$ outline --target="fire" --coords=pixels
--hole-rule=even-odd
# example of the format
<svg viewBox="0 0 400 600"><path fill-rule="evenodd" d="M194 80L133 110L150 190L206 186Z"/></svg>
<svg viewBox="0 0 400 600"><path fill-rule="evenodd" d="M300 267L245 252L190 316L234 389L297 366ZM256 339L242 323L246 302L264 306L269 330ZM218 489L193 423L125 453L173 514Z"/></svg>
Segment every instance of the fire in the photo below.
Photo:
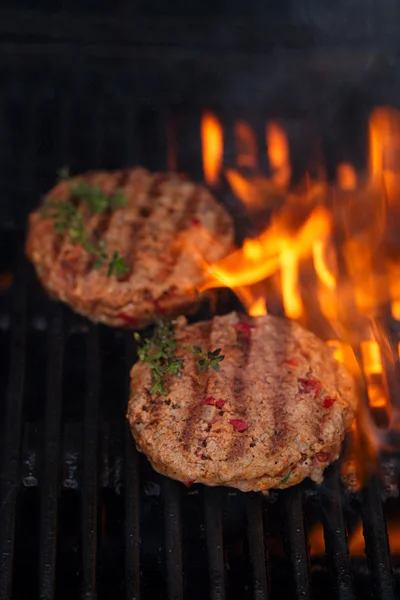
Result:
<svg viewBox="0 0 400 600"><path fill-rule="evenodd" d="M291 248L283 250L280 255L281 280L282 290L282 298L285 314L290 318L297 319L302 315L303 309L302 303L298 287L298 256L296 250Z"/></svg>
<svg viewBox="0 0 400 600"><path fill-rule="evenodd" d="M258 154L256 137L250 126L245 121L238 121L235 125L235 133L237 157L237 165L240 167L256 168L258 164Z"/></svg>
<svg viewBox="0 0 400 600"><path fill-rule="evenodd" d="M215 116L211 113L207 113L202 117L201 128L201 135L203 158L203 169L205 180L211 185L215 185L218 181L219 174L221 169L223 153L223 132L221 124Z"/></svg>
<svg viewBox="0 0 400 600"><path fill-rule="evenodd" d="M337 177L338 185L342 190L351 191L356 189L357 185L357 176L356 172L353 167L353 166L347 163L343 163L337 166Z"/></svg>
<svg viewBox="0 0 400 600"><path fill-rule="evenodd" d="M272 180L278 187L287 188L290 182L291 174L291 170L289 156L289 147L287 138L282 128L276 122L271 122L267 124L266 133L266 140L268 151L268 156L272 174Z"/></svg>
<svg viewBox="0 0 400 600"><path fill-rule="evenodd" d="M200 291L227 286L237 294L248 313L252 315L265 314L271 289L279 298L286 317L305 323L321 337L328 336L335 357L347 366L357 380L360 397L357 421L353 428L350 453L356 465L361 466L360 455L371 462L379 448L391 448L390 432L398 427L400 416L390 404L386 368L394 369L398 349L393 350L389 344L388 312L400 322L400 168L400 113L392 108L377 108L371 115L369 131L369 167L367 173L358 173L350 163L342 163L337 166L335 186L322 179L315 181L306 173L303 183L291 188L290 144L285 132L277 122L267 122L265 131L270 173L269 177L259 172L256 136L248 123L237 121L234 132L237 146L237 168L222 169L223 145L222 129L216 117L208 113L202 119L203 158L205 178L211 184L216 184L220 173L258 226L258 234L245 239L240 247L216 264L202 264L206 275ZM385 412L388 424L386 429L375 425L375 410ZM266 215L264 228L260 231L258 214ZM368 470L362 465L363 476Z"/></svg>

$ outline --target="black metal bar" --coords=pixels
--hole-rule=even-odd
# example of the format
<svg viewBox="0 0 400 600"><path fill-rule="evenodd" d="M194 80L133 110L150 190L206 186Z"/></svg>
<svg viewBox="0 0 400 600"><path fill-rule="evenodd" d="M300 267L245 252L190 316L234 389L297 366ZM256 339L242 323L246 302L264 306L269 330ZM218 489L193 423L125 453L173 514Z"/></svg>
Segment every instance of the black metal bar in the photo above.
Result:
<svg viewBox="0 0 400 600"><path fill-rule="evenodd" d="M339 481L339 465L337 464L325 474L324 485L321 489L320 498L325 539L326 553L334 596L338 600L352 600L354 596L350 570L349 556L344 518L343 514L342 499Z"/></svg>
<svg viewBox="0 0 400 600"><path fill-rule="evenodd" d="M252 574L253 596L254 600L268 600L268 591L266 561L266 553L264 533L263 529L262 506L262 498L261 494L251 494L246 497L246 505L247 521L250 561L252 568Z"/></svg>
<svg viewBox="0 0 400 600"><path fill-rule="evenodd" d="M26 345L25 333L26 327L26 271L24 266L19 265L18 274L15 291L15 298L11 344L10 375L6 400L6 408L4 432L4 449L2 469L0 475L1 486L0 511L0 598L7 600L11 597L12 568L14 548L14 536L17 494L18 493L20 464L19 460L21 437L21 427L26 355L25 357Z"/></svg>
<svg viewBox="0 0 400 600"><path fill-rule="evenodd" d="M45 431L45 455L44 474L42 486L41 505L40 540L39 561L39 592L41 600L50 600L54 598L56 558L57 524L58 485L60 450L60 429L62 405L62 388L64 348L62 306L57 306L50 324L49 334L48 353Z"/></svg>
<svg viewBox="0 0 400 600"><path fill-rule="evenodd" d="M126 596L127 600L140 600L141 596L140 575L140 492L139 459L138 453L134 445L134 441L131 434L128 426L126 426L125 433L126 477L125 514L125 545L126 549L125 560L126 584ZM132 333L127 333L126 354L126 363L128 376L127 387L128 391L130 382L129 373L135 359L135 349Z"/></svg>
<svg viewBox="0 0 400 600"><path fill-rule="evenodd" d="M385 518L383 512L380 486L377 479L373 477L363 492L363 500L361 507L363 522L363 530L364 534L367 558L372 572L374 590L377 598L384 598L384 600L393 600L397 597L395 591L393 574L390 556L390 551Z"/></svg>
<svg viewBox="0 0 400 600"><path fill-rule="evenodd" d="M166 540L165 541L167 571L168 587L168 598L171 600L183 600L182 561L182 528L181 505L181 495L180 484L169 479L164 479L163 484L163 489L165 501L164 511Z"/></svg>
<svg viewBox="0 0 400 600"><path fill-rule="evenodd" d="M292 565L295 588L296 598L300 600L307 600L311 599L309 560L302 502L302 492L300 486L295 486L285 492L284 509L284 513L285 523L289 547L289 555Z"/></svg>
<svg viewBox="0 0 400 600"><path fill-rule="evenodd" d="M96 578L97 570L98 497L98 443L100 372L101 372L98 328L92 324L89 331L87 351L87 386L85 408L84 433L83 477L82 490L82 551L83 573L82 597L86 600L95 600L97 596Z"/></svg>
<svg viewBox="0 0 400 600"><path fill-rule="evenodd" d="M220 490L217 488L206 488L204 492L205 505L206 537L209 571L209 579L210 587L209 598L212 600L225 600L226 596L224 560L222 518Z"/></svg>

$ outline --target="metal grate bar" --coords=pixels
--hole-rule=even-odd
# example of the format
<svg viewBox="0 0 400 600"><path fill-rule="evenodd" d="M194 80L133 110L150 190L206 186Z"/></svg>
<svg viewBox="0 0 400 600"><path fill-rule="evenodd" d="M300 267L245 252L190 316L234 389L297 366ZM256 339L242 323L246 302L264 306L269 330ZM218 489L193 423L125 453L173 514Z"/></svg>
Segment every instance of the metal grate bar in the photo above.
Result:
<svg viewBox="0 0 400 600"><path fill-rule="evenodd" d="M83 473L82 496L82 543L83 577L82 597L86 600L94 600L97 596L96 588L98 513L98 439L99 417L99 375L101 371L99 349L99 335L97 326L90 325L87 350L87 386L85 407Z"/></svg>
<svg viewBox="0 0 400 600"><path fill-rule="evenodd" d="M25 361L26 341L25 337L26 323L26 269L21 263L18 272L19 276L16 282L11 350L10 374L6 404L6 411L4 431L4 450L2 470L0 475L1 479L0 542L0 598L6 600L11 597L12 564L13 558L16 503L19 480L19 459L21 435L21 424L24 388Z"/></svg>
<svg viewBox="0 0 400 600"><path fill-rule="evenodd" d="M125 432L126 476L125 517L125 544L126 548L125 557L126 587L126 596L127 600L140 600L141 596L140 581L140 492L139 459L138 453L134 445L134 441L127 425ZM127 389L129 390L130 379L129 374L135 359L135 350L133 336L128 332L126 345L127 381Z"/></svg>
<svg viewBox="0 0 400 600"><path fill-rule="evenodd" d="M60 449L60 428L62 405L63 360L64 352L62 306L57 306L50 324L48 348L48 361L46 403L45 444L45 459L41 501L40 547L39 564L39 593L42 600L51 600L54 596L56 560L57 524L58 485Z"/></svg>
<svg viewBox="0 0 400 600"><path fill-rule="evenodd" d="M224 563L221 500L220 490L217 488L206 488L204 491L205 504L206 536L209 569L210 591L209 596L211 600L225 600L226 596L225 585L225 574Z"/></svg>
<svg viewBox="0 0 400 600"><path fill-rule="evenodd" d="M298 486L285 491L284 510L284 516L289 546L289 553L293 571L296 596L297 600L309 600L311 597L310 584L309 561L302 503L302 492Z"/></svg>
<svg viewBox="0 0 400 600"><path fill-rule="evenodd" d="M250 560L252 566L253 576L253 594L254 600L268 600L268 594L266 564L266 551L264 537L262 511L262 499L261 494L254 495L252 494L246 497L246 506L248 533L248 537Z"/></svg>
<svg viewBox="0 0 400 600"><path fill-rule="evenodd" d="M335 597L339 600L352 600L354 596L350 572L350 566L345 524L343 515L343 511L339 479L339 466L337 463L333 468L328 470L325 475L324 485L321 489L321 505L327 558Z"/></svg>
<svg viewBox="0 0 400 600"><path fill-rule="evenodd" d="M171 600L183 600L182 565L182 529L181 506L181 495L180 484L169 479L164 479L163 484L163 489L165 501L164 511L165 513L166 551L166 555L168 586L168 598Z"/></svg>
<svg viewBox="0 0 400 600"><path fill-rule="evenodd" d="M374 589L376 597L383 598L386 600L391 600L396 598L393 575L391 564L389 544L385 519L383 513L380 487L378 480L373 478L363 492L363 500L361 506L363 521L363 526L367 557L371 567L372 572Z"/></svg>

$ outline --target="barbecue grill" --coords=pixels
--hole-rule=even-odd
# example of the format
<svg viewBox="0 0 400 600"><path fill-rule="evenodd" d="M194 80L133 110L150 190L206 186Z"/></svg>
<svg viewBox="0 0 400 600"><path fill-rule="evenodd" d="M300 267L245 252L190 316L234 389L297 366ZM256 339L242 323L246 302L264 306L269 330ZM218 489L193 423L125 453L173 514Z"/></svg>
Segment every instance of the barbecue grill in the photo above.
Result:
<svg viewBox="0 0 400 600"><path fill-rule="evenodd" d="M178 168L197 180L202 178L200 119L205 108L212 108L224 124L224 163L234 161L233 118L245 115L265 145L261 125L269 115L286 119L298 171L304 167L304 144L310 127L319 133L328 162L333 168L338 155L362 167L366 117L370 108L379 103L399 104L394 44L388 34L385 52L371 55L374 47L361 22L356 24L350 47L334 45L336 20L332 30L332 47L316 49L315 31L323 32L327 22L260 21L253 15L212 21L159 16L154 5L155 17L124 18L127 3L118 2L112 15L71 12L56 12L2 10L0 14L0 184L1 188L0 285L0 453L1 461L0 542L0 599L124 598L129 599L223 599L326 598L379 598L386 600L399 597L400 544L398 487L399 463L395 455L385 456L381 470L361 492L343 485L338 464L328 468L322 487L307 482L283 492L272 492L269 497L195 485L189 488L156 474L136 450L125 420L129 369L136 357L132 334L93 325L45 297L22 253L27 214L54 182L57 169L68 164L72 172L140 164L151 169ZM232 210L232 198L221 193L221 198Z"/></svg>

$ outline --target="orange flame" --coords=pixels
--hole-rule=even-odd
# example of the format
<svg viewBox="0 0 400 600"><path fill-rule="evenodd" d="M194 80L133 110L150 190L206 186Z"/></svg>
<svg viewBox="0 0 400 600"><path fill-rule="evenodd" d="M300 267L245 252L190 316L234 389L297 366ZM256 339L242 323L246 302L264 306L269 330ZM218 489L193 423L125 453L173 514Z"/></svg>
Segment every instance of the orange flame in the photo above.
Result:
<svg viewBox="0 0 400 600"><path fill-rule="evenodd" d="M235 125L235 133L237 154L237 158L236 162L239 167L243 167L256 168L258 163L258 154L256 137L250 126L245 121L238 121Z"/></svg>
<svg viewBox="0 0 400 600"><path fill-rule="evenodd" d="M202 145L203 169L205 180L211 185L215 185L218 181L219 175L221 170L223 154L223 132L221 124L213 114L209 113L205 113L202 118L201 123L201 137Z"/></svg>
<svg viewBox="0 0 400 600"><path fill-rule="evenodd" d="M266 140L268 151L268 156L272 174L272 180L278 187L287 188L289 184L291 176L291 170L289 158L289 147L286 135L282 128L276 122L271 122L267 124L266 135Z"/></svg>
<svg viewBox="0 0 400 600"><path fill-rule="evenodd" d="M352 165L345 163L343 163L337 166L337 176L338 186L343 190L350 191L356 189L357 185L357 175Z"/></svg>
<svg viewBox="0 0 400 600"><path fill-rule="evenodd" d="M372 460L378 447L388 448L390 428L399 428L400 416L390 405L387 389L386 371L393 357L388 362L388 333L383 325L379 331L377 325L390 304L393 317L400 321L400 170L400 113L390 108L380 108L371 113L369 173L359 175L351 164L343 163L337 167L337 183L334 188L322 180L313 182L308 175L296 189L290 188L291 174L289 143L283 128L274 121L266 124L266 138L271 175L269 179L257 172L258 160L256 138L250 126L242 121L236 122L237 166L253 169L250 177L235 169L227 169L224 174L233 192L252 216L271 215L268 223L257 236L245 239L241 247L213 265L202 262L205 274L200 291L221 287L231 287L251 315L266 314L267 291L278 285L278 294L287 317L302 320L322 336L328 331L334 356L346 365L357 381L361 399L356 422L352 430L353 443L350 452L355 463L363 467L363 477L368 471L359 459ZM205 178L211 185L217 183L222 164L223 146L222 127L213 115L205 114L202 121L203 158ZM375 425L374 416L377 412L387 415L389 421L388 431Z"/></svg>

